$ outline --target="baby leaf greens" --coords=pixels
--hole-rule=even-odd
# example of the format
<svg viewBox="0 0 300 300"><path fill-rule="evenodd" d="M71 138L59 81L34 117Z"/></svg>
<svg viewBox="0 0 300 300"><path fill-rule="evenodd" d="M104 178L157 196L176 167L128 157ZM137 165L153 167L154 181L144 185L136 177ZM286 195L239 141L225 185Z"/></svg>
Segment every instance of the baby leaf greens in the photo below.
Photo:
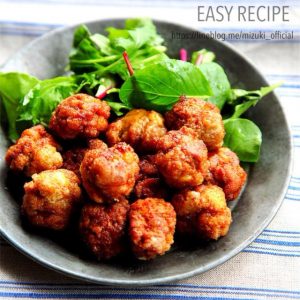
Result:
<svg viewBox="0 0 300 300"><path fill-rule="evenodd" d="M259 90L253 91L248 91L240 89L232 89L231 88L230 95L227 102L230 106L234 107L234 112L231 118L236 118L240 116L244 113L251 107L256 105L260 99L281 85L283 83L277 83L271 86L263 87Z"/></svg>
<svg viewBox="0 0 300 300"><path fill-rule="evenodd" d="M21 99L29 92L31 88L35 86L39 81L38 79L29 75L21 73L11 72L13 73L0 73L0 87L1 109L1 121L6 119L8 130L8 137L12 140L18 139L18 134L16 126L16 121L18 117L18 113L17 110L20 104ZM2 109L4 110L2 114Z"/></svg>
<svg viewBox="0 0 300 300"><path fill-rule="evenodd" d="M50 118L52 112L61 101L66 98L73 94L77 91L78 87L75 81L75 77L57 77L55 78L41 81L34 86L25 96L23 100L18 108L18 117L17 121L29 121L33 124L37 124L39 123L47 126L49 122Z"/></svg>
<svg viewBox="0 0 300 300"><path fill-rule="evenodd" d="M192 55L191 62L192 64L199 65L205 63L209 63L215 60L215 55L213 52L209 51L206 49L201 49L201 50L193 52Z"/></svg>
<svg viewBox="0 0 300 300"><path fill-rule="evenodd" d="M241 161L248 162L255 162L259 159L260 149L262 141L262 135L260 129L251 121L247 119L239 118L231 119L231 118L224 121L224 125L226 134L224 140L224 146L229 148L236 153Z"/></svg>
<svg viewBox="0 0 300 300"><path fill-rule="evenodd" d="M199 68L189 63L177 60L168 59L162 62L148 66L135 72L133 76L127 79L120 89L120 98L123 103L130 107L137 107L156 110L162 112L169 110L177 102L180 95L185 95L188 97L197 97L206 98L213 94L208 82L202 73Z"/></svg>
<svg viewBox="0 0 300 300"><path fill-rule="evenodd" d="M94 72L99 76L110 74L118 74L124 81L129 75L126 68L125 69L122 54L126 50L131 58L132 65L136 69L142 68L144 64L156 62L164 59L166 56L161 54L166 51L166 47L162 46L163 40L156 32L156 28L150 19L129 19L125 21L125 29L119 29L111 27L107 28L108 33L108 37L97 33L92 35L85 25L78 27L74 34L73 47L69 57L69 68L77 74L81 74L85 72Z"/></svg>
<svg viewBox="0 0 300 300"><path fill-rule="evenodd" d="M279 84L253 91L232 88L223 67L215 61L215 54L207 49L202 49L192 53L191 62L187 62L187 53L185 49L181 49L181 60L171 59L165 54L166 48L152 21L148 19L127 19L123 29L110 27L106 29L108 36L98 33L92 34L85 25L79 26L74 33L72 48L69 57L68 69L73 72L70 76L63 76L41 81L34 77L21 73L0 73L0 79L1 121L7 126L9 139L15 140L23 129L37 123L47 125L54 109L64 98L79 92L84 92L107 101L114 113L118 116L133 108L144 108L165 112L171 109L181 95L200 98L212 102L220 109L223 116L226 133L224 144L236 152L241 161L254 162L258 161L262 137L260 130L253 122L243 117L244 113L266 95L276 88ZM124 52L128 69L123 59Z"/></svg>
<svg viewBox="0 0 300 300"><path fill-rule="evenodd" d="M257 104L258 101L277 87L281 85L281 82L268 87L263 87L259 90L255 91L247 91L239 89L232 89L231 92L230 97L227 102L228 106L234 107L232 117L224 120L224 125L226 133L224 141L224 145L233 150L239 157L241 161L250 162L255 162L259 159L260 149L262 141L262 135L260 130L252 121L239 117L242 115L251 107Z"/></svg>
<svg viewBox="0 0 300 300"><path fill-rule="evenodd" d="M218 64L214 62L210 62L208 63L202 63L199 67L209 83L211 88L213 92L213 95L207 100L209 101L216 105L221 110L229 97L231 91L231 87L228 79L222 67Z"/></svg>

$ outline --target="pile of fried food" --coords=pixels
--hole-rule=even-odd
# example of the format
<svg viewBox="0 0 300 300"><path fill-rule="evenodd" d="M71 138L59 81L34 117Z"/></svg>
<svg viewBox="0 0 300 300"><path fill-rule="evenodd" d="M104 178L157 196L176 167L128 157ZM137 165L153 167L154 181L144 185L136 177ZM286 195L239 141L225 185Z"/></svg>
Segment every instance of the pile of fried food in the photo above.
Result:
<svg viewBox="0 0 300 300"><path fill-rule="evenodd" d="M62 101L53 113L47 130L41 125L37 125L24 131L16 143L9 148L6 155L6 161L10 169L32 179L23 186L25 192L21 209L23 215L32 225L53 230L63 230L69 227L74 212L81 210L79 224L79 232L81 239L92 253L99 259L109 259L130 249L137 258L143 260L153 259L169 250L174 241L174 232L182 237L192 237L197 240L215 240L227 234L231 223L231 212L227 205L227 201L234 200L239 194L246 180L246 173L240 165L236 154L222 145L225 132L219 109L212 104L199 99L180 97L179 101L163 117L159 112L135 108L119 119L110 117L110 108L106 102L85 94L76 94Z"/></svg>

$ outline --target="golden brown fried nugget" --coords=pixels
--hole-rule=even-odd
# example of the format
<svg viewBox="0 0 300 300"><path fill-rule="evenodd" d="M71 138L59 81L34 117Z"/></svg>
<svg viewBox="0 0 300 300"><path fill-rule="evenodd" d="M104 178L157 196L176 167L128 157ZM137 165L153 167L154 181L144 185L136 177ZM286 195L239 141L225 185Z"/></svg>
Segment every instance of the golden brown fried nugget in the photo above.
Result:
<svg viewBox="0 0 300 300"><path fill-rule="evenodd" d="M83 240L92 253L99 259L109 259L123 252L126 248L126 233L127 217L130 205L126 199L121 199L120 201L112 204L86 204L82 210L80 222L80 233Z"/></svg>
<svg viewBox="0 0 300 300"><path fill-rule="evenodd" d="M108 125L108 119L110 115L110 107L106 102L85 94L77 94L67 98L60 103L55 110L52 115L49 126L57 135L63 139L86 138L94 138L107 129Z"/></svg>
<svg viewBox="0 0 300 300"><path fill-rule="evenodd" d="M176 219L176 215L174 209L170 203L158 198L147 198L143 200L138 200L131 205L129 213L129 234L131 241L133 252L138 259L145 260L153 259L158 255L162 255L169 250L174 240L173 238L175 229Z"/></svg>
<svg viewBox="0 0 300 300"><path fill-rule="evenodd" d="M245 171L240 165L239 159L235 153L226 147L222 147L216 151L209 153L209 176L207 180L208 181L219 186L224 190L225 196L227 200L234 200L239 194L245 182L247 177L247 173Z"/></svg>
<svg viewBox="0 0 300 300"><path fill-rule="evenodd" d="M164 120L161 114L152 110L148 111L143 109L133 109L125 115L125 116L110 124L106 134L109 145L113 145L119 142L125 142L131 145L136 151L145 152L150 152L154 150L155 146L157 140L165 134L167 130L164 125Z"/></svg>
<svg viewBox="0 0 300 300"><path fill-rule="evenodd" d="M139 172L139 167L138 165L139 159L137 155L131 147L125 143L119 143L114 146L104 151L101 149L95 149L87 152L81 164L80 171L83 185L91 199L98 203L115 201L124 196L128 196L132 190Z"/></svg>
<svg viewBox="0 0 300 300"><path fill-rule="evenodd" d="M10 168L11 169L18 172L23 172L26 176L30 176L36 173L46 170L52 170L57 169L61 167L63 162L61 155L57 150L61 150L59 144L55 141L51 135L46 132L45 128L41 125L38 125L25 130L24 130L20 137L17 141L16 144L11 146L7 151L5 159Z"/></svg>
<svg viewBox="0 0 300 300"><path fill-rule="evenodd" d="M80 146L74 147L64 152L62 156L63 158L63 168L73 171L79 178L81 178L80 171L80 166L83 159L85 155L88 150L97 149L102 149L103 151L107 149L107 145L105 143L98 139L93 139L88 141L88 145L86 146Z"/></svg>
<svg viewBox="0 0 300 300"><path fill-rule="evenodd" d="M196 132L199 139L203 140L209 150L217 149L222 146L225 133L224 127L221 114L219 109L213 104L203 100L194 98L187 98L182 96L179 101L175 104L171 110L165 114L166 125L170 129L174 130L179 129L184 126L191 128Z"/></svg>
<svg viewBox="0 0 300 300"><path fill-rule="evenodd" d="M191 189L187 189L182 191L174 196L171 202L175 209L177 216L177 223L176 228L177 232L183 236L196 236L216 240L222 236L226 235L229 229L231 222L231 210L227 207L224 193L220 187L213 185L204 185L204 184Z"/></svg>
<svg viewBox="0 0 300 300"><path fill-rule="evenodd" d="M67 227L69 223L71 215L76 205L80 201L81 191L79 185L79 180L75 173L71 171L63 169L56 170L48 170L32 176L32 181L24 184L25 194L23 198L22 211L32 225L57 230L61 230Z"/></svg>
<svg viewBox="0 0 300 300"><path fill-rule="evenodd" d="M170 131L157 142L157 149L159 152L156 156L156 163L159 171L168 185L175 188L182 188L196 186L202 183L208 171L207 149L204 143L196 137L195 132L189 128L184 127L179 130Z"/></svg>

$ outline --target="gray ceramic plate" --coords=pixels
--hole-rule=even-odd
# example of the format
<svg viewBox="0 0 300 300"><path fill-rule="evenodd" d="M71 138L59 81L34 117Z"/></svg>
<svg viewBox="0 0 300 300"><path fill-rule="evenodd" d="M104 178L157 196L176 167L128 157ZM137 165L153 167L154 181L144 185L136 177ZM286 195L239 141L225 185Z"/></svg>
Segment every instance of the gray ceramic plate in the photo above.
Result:
<svg viewBox="0 0 300 300"><path fill-rule="evenodd" d="M25 228L21 223L20 219L18 202L12 193L7 188L7 171L3 158L8 145L4 133L0 130L0 222L1 234L20 251L34 260L52 269L77 278L103 284L128 285L143 285L154 284L177 280L195 275L204 272L221 264L238 253L257 237L275 215L283 199L290 173L291 157L291 143L289 130L282 108L274 93L268 96L249 112L249 117L261 128L263 135L263 141L260 161L250 167L248 183L240 199L233 209L233 223L228 235L216 242L196 246L176 247L169 253L152 261L146 262L138 262L128 259L112 262L96 262L79 254L77 245L68 240L64 241L58 237L44 236ZM55 31L36 40L29 45L16 55L4 66L3 71L16 70L29 73L42 79L63 74L71 44L72 36L75 26ZM206 48L215 52L219 61L224 67L232 83L236 86L245 87L251 90L268 84L264 78L247 59L225 44L214 40L179 40L171 39L172 32L191 32L191 30L178 25L161 22L156 22L158 31L166 40L170 56L177 57L180 47L185 47L189 52L202 48ZM122 26L124 20L91 21L88 25L92 32L103 32L107 26ZM13 182L14 188L17 183Z"/></svg>

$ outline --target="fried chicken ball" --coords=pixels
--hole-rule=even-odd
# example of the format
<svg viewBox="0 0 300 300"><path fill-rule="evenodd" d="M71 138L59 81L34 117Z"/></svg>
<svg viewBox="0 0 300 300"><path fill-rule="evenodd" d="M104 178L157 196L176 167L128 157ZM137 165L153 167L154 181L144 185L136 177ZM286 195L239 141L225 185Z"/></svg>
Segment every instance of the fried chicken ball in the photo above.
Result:
<svg viewBox="0 0 300 300"><path fill-rule="evenodd" d="M209 150L217 149L222 146L225 133L224 127L221 114L219 109L213 104L203 100L194 98L187 98L182 95L179 100L173 107L170 111L165 114L165 118L166 124L168 128L173 130L180 129L183 125L193 129L197 134L199 139L203 140Z"/></svg>
<svg viewBox="0 0 300 300"><path fill-rule="evenodd" d="M221 187L225 194L226 199L230 201L238 197L247 177L247 173L245 171L240 165L239 159L236 154L226 147L222 147L216 151L209 153L209 173L207 181L217 185Z"/></svg>
<svg viewBox="0 0 300 300"><path fill-rule="evenodd" d="M208 239L216 240L227 234L231 221L231 211L227 206L225 196L223 191L220 187L213 185L201 185L189 190L187 189L175 195L171 202L177 214L177 223L176 228L177 232L183 236L193 236Z"/></svg>
<svg viewBox="0 0 300 300"><path fill-rule="evenodd" d="M81 195L81 190L79 186L79 180L75 173L71 171L63 169L56 170L48 170L32 176L32 181L24 184L25 194L23 198L22 211L23 213L32 224L36 226L43 227L55 230L61 230L67 227L69 223L71 215L80 199Z"/></svg>
<svg viewBox="0 0 300 300"><path fill-rule="evenodd" d="M30 176L36 173L46 170L52 170L57 169L61 167L63 163L62 156L57 150L61 150L59 144L55 141L51 135L46 132L45 128L41 125L38 125L25 130L24 130L17 142L8 149L5 158L7 163L12 170L19 172L23 172L26 176Z"/></svg>
<svg viewBox="0 0 300 300"><path fill-rule="evenodd" d="M160 177L155 161L155 155L147 155L140 159L139 166L140 170L136 184L134 188L134 194L137 199L142 199L150 197L153 198L164 198L164 199L168 197L168 188L165 184Z"/></svg>
<svg viewBox="0 0 300 300"><path fill-rule="evenodd" d="M139 164L138 166L139 159L137 155L131 147L125 143L119 143L114 146L103 151L102 149L95 149L87 152L81 164L80 171L83 185L91 199L99 203L116 201L121 197L129 195L133 188L139 172Z"/></svg>
<svg viewBox="0 0 300 300"><path fill-rule="evenodd" d="M182 188L196 186L202 183L208 171L207 149L204 143L196 137L195 133L191 128L183 127L177 131L170 131L157 142L157 149L159 152L156 156L157 167L160 173L168 185L175 188Z"/></svg>
<svg viewBox="0 0 300 300"><path fill-rule="evenodd" d="M86 147L84 146L80 146L74 147L64 152L62 156L63 158L63 168L73 171L79 178L81 178L80 171L80 166L83 159L85 155L88 150L97 149L102 149L103 151L107 149L107 145L105 143L98 139L93 139L88 141L88 145Z"/></svg>
<svg viewBox="0 0 300 300"><path fill-rule="evenodd" d="M63 139L86 138L94 138L107 129L108 125L108 119L110 115L110 107L106 102L85 94L77 94L67 98L60 103L54 111L50 120L49 128L53 130L57 135Z"/></svg>
<svg viewBox="0 0 300 300"><path fill-rule="evenodd" d="M162 255L169 250L174 240L173 238L175 229L176 219L176 215L172 205L162 199L156 198L147 198L143 200L138 200L131 205L129 213L129 234L131 241L133 252L138 259L145 260L153 259L158 255Z"/></svg>
<svg viewBox="0 0 300 300"><path fill-rule="evenodd" d="M126 199L121 199L120 201L109 205L103 204L86 204L83 208L80 221L80 233L83 240L92 253L99 259L109 259L123 252L126 248L126 233L127 217L130 205Z"/></svg>
<svg viewBox="0 0 300 300"><path fill-rule="evenodd" d="M157 140L165 134L167 130L164 125L164 120L161 114L152 110L148 111L143 109L134 109L129 112L123 117L119 119L115 122L110 124L108 129L106 133L107 139L109 145L113 145L119 142L125 142L131 145L136 151L141 152L151 152L155 148L155 144Z"/></svg>

